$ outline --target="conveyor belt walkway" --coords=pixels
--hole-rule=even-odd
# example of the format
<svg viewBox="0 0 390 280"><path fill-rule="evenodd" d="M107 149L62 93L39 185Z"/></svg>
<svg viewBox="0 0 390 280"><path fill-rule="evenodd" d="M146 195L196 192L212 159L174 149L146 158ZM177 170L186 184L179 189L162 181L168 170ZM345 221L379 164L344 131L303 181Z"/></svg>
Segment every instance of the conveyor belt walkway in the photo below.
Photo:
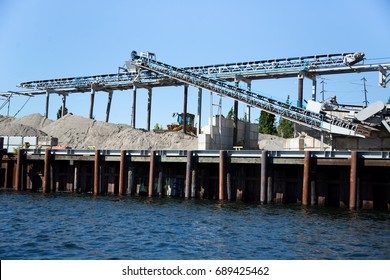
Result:
<svg viewBox="0 0 390 280"><path fill-rule="evenodd" d="M165 75L171 78L192 86L205 89L242 102L294 122L318 130L333 133L363 137L370 136L372 129L357 123L320 113L316 113L310 112L302 108L296 107L241 88L230 84L225 81L208 77L197 73L196 70L178 68L146 57L137 56L134 57L132 64L143 69L149 70L156 73Z"/></svg>

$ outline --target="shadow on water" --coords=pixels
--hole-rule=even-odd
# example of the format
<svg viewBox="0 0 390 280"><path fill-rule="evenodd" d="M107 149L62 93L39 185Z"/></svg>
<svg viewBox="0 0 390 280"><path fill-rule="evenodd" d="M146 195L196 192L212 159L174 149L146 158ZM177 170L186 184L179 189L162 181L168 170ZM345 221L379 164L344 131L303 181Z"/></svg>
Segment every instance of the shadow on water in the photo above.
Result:
<svg viewBox="0 0 390 280"><path fill-rule="evenodd" d="M5 259L390 259L390 251L387 245L390 241L390 212L370 210L351 211L347 209L317 207L303 207L299 205L260 205L256 203L234 202L207 200L188 200L177 198L150 198L142 196L95 196L87 194L64 193L46 194L30 192L0 192L0 224L4 225L0 230L0 258Z"/></svg>

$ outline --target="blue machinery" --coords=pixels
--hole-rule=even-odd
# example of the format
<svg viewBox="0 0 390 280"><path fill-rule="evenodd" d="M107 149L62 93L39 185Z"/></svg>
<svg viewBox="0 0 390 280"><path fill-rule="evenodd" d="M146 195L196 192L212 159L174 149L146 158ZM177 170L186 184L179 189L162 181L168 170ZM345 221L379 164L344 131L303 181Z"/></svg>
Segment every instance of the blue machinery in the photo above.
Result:
<svg viewBox="0 0 390 280"><path fill-rule="evenodd" d="M380 76L380 86L385 87L388 82L390 63L372 64L363 64L364 53L350 53L300 57L214 65L179 68L157 61L152 53L142 53L139 57L136 52L132 52L132 60L126 62L125 67L118 67L118 73L92 76L44 80L21 83L17 86L28 90L18 94L38 95L46 93L46 116L48 115L49 99L50 94L55 93L63 95L63 107L65 107L66 96L70 93L77 92L91 92L90 119L93 114L94 95L96 91L105 91L109 94L107 107L106 120L108 122L112 96L114 90L133 90L133 101L132 126L135 127L135 96L137 88L147 88L150 97L152 87L185 85L185 90L189 85L215 92L241 102L287 119L299 124L321 131L339 134L362 137L369 137L375 129L356 120L348 120L326 115L324 112L311 112L301 108L303 96L303 78L306 77L312 80L315 86L316 76L321 75L378 71ZM282 78L298 77L298 106L293 106L250 91L250 82L253 80ZM238 87L238 81L244 81L249 84L247 90ZM150 128L149 117L148 119L148 129ZM315 100L315 91L312 98ZM234 85L230 82L235 81Z"/></svg>

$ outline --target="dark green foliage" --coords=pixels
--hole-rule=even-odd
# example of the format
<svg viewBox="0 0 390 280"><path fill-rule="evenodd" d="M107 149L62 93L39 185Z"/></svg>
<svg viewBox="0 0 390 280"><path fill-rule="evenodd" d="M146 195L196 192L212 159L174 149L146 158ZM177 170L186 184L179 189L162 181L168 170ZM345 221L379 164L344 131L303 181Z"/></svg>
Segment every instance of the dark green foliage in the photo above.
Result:
<svg viewBox="0 0 390 280"><path fill-rule="evenodd" d="M230 119L229 120L233 119L234 115L234 111L232 106L228 113L226 119Z"/></svg>
<svg viewBox="0 0 390 280"><path fill-rule="evenodd" d="M288 120L280 118L279 124L277 128L277 132L278 136L285 138L290 138L294 136L294 123ZM288 105L289 103L289 97L288 95L286 102Z"/></svg>
<svg viewBox="0 0 390 280"><path fill-rule="evenodd" d="M57 119L60 119L62 116L62 105L57 112ZM66 106L64 109L64 115L68 114L68 110Z"/></svg>
<svg viewBox="0 0 390 280"><path fill-rule="evenodd" d="M163 130L163 126L158 124L157 122L154 126L154 130Z"/></svg>
<svg viewBox="0 0 390 280"><path fill-rule="evenodd" d="M261 111L258 128L259 128L259 133L266 134L275 134L275 129L274 125L275 117L274 115L269 113L265 111Z"/></svg>

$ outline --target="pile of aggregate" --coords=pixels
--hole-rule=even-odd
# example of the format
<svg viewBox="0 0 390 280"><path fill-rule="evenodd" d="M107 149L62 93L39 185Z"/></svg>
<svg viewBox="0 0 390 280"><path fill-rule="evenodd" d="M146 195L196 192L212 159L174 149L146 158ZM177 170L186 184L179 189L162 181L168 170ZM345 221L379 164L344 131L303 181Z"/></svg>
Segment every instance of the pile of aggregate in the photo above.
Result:
<svg viewBox="0 0 390 280"><path fill-rule="evenodd" d="M159 132L147 131L140 129L135 129L125 124L117 124L102 122L79 116L69 114L55 121L47 119L43 116L39 114L31 114L18 119L10 117L0 116L0 135L17 136L49 136L58 138L58 145L70 147L74 149L86 149L90 147L107 150L126 149L124 150L152 149L161 150L165 149L180 150L197 150L197 137L185 134L181 132L163 131Z"/></svg>

